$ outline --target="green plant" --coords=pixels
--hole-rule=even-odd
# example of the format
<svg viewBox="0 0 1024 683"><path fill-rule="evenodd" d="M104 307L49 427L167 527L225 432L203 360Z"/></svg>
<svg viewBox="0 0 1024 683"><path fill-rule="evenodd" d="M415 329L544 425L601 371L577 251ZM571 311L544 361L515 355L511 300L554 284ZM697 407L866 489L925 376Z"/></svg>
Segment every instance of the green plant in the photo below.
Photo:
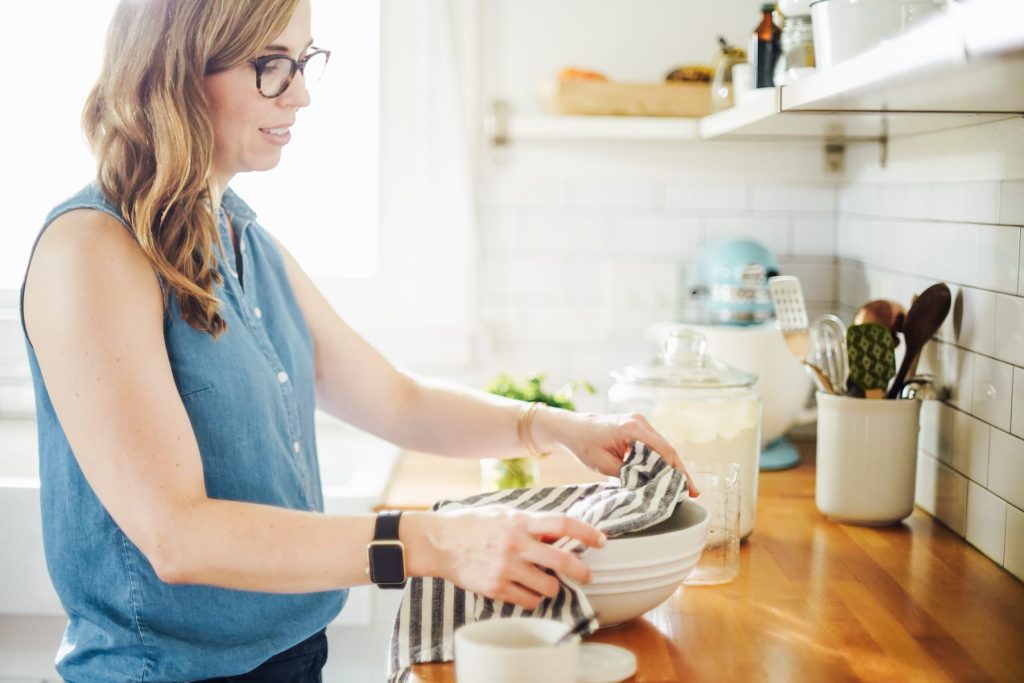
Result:
<svg viewBox="0 0 1024 683"><path fill-rule="evenodd" d="M517 379L505 373L501 373L488 383L485 390L490 393L528 402L537 402L566 410L575 411L575 405L572 398L579 389L595 395L596 390L590 383L578 381L569 382L550 394L543 388L544 374L534 373L522 379ZM498 489L526 488L536 484L533 472L533 464L530 458L509 458L495 461L494 466L495 484Z"/></svg>

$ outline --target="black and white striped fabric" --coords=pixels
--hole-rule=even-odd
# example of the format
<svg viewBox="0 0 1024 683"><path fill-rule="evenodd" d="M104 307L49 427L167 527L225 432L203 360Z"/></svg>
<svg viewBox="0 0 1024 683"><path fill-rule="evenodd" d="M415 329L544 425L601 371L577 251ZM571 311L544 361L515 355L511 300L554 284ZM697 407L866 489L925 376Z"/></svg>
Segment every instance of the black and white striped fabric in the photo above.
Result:
<svg viewBox="0 0 1024 683"><path fill-rule="evenodd" d="M527 511L559 511L596 526L610 538L649 527L669 517L686 488L685 478L643 443L635 442L624 461L618 484L606 483L509 490L480 494L456 501L439 501L431 510L438 511L493 505L504 505ZM411 579L406 588L392 634L389 661L389 682L403 683L409 679L412 663L451 661L454 656L454 631L464 624L495 617L530 616L559 620L571 625L587 616L591 621L586 634L597 628L594 612L579 584L570 578L557 574L562 587L555 598L547 598L533 611L466 591L443 579L430 577ZM553 544L582 556L590 549L575 539L563 538Z"/></svg>

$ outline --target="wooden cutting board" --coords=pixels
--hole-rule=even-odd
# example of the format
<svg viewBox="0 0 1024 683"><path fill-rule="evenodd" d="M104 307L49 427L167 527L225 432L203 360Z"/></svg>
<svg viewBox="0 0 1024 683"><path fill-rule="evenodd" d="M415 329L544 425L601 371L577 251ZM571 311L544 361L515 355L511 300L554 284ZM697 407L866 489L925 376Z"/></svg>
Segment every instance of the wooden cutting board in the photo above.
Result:
<svg viewBox="0 0 1024 683"><path fill-rule="evenodd" d="M671 117L701 117L710 113L711 86L706 83L643 83L609 82L571 79L547 84L542 89L541 96L547 109L552 113L570 115L662 116Z"/></svg>

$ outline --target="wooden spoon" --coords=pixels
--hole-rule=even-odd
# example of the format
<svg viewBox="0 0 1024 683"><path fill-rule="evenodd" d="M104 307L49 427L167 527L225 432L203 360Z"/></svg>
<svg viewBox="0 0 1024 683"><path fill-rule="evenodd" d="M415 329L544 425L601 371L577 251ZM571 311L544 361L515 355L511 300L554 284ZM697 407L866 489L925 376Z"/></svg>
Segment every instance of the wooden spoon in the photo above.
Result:
<svg viewBox="0 0 1024 683"><path fill-rule="evenodd" d="M897 398L902 390L907 373L925 345L940 327L950 310L952 298L949 288L943 282L928 288L914 301L904 320L903 331L906 342L906 348L903 360L887 395L891 399Z"/></svg>

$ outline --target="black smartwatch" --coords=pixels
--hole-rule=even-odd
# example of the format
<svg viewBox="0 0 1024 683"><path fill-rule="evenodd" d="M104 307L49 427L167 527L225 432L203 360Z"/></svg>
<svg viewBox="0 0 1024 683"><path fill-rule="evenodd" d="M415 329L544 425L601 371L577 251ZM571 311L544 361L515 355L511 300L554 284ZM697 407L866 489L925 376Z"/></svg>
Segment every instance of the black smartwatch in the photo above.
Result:
<svg viewBox="0 0 1024 683"><path fill-rule="evenodd" d="M402 511L382 511L377 515L373 541L367 546L368 562L368 573L372 582L383 589L403 589L407 580L405 564L404 547L399 538L399 524Z"/></svg>

